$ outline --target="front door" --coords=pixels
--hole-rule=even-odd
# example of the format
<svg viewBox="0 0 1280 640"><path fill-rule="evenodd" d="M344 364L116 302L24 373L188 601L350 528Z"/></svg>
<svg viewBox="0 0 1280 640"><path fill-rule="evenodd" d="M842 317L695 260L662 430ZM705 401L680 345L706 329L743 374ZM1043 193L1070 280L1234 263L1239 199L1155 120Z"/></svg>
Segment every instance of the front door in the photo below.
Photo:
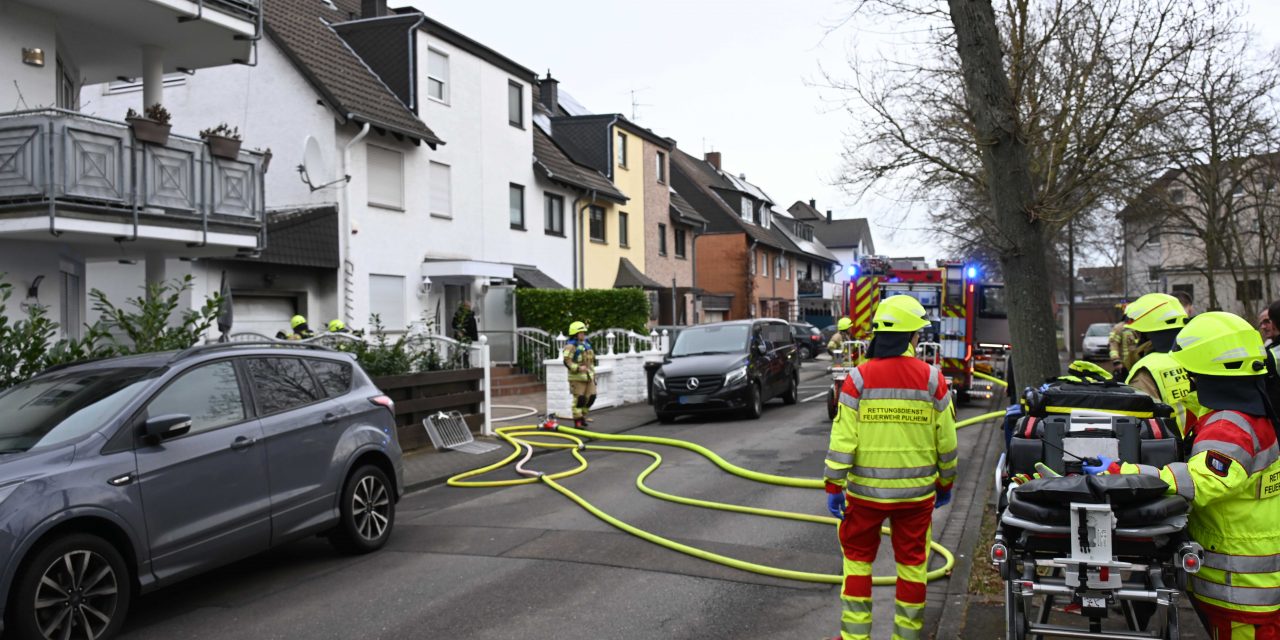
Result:
<svg viewBox="0 0 1280 640"><path fill-rule="evenodd" d="M140 487L154 575L162 582L266 550L270 539L270 505L266 453L261 425L247 410L237 369L230 359L197 366L171 382L151 400L145 413L149 417L178 414L191 416L192 424L189 433L157 443L139 443L136 452Z"/></svg>
<svg viewBox="0 0 1280 640"><path fill-rule="evenodd" d="M480 333L487 336L491 351L491 359L495 362L515 362L515 352L514 338L516 326L514 286L491 286L485 293L478 312L478 327Z"/></svg>

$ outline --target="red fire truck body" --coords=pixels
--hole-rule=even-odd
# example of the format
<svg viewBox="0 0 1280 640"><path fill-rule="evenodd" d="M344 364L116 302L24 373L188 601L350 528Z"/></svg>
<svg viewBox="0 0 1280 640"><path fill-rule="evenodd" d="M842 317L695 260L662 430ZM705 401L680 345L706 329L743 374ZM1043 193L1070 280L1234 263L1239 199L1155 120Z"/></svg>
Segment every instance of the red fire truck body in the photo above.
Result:
<svg viewBox="0 0 1280 640"><path fill-rule="evenodd" d="M919 262L870 257L850 269L844 297L856 337L866 340L871 339L871 319L880 300L893 295L911 295L921 302L932 321L932 326L924 331L920 341L940 344L939 364L951 388L961 400L966 399L972 386L975 366L979 359L1009 348L1007 320L1003 300L1003 284L978 280L979 268L958 261L940 260L934 268Z"/></svg>

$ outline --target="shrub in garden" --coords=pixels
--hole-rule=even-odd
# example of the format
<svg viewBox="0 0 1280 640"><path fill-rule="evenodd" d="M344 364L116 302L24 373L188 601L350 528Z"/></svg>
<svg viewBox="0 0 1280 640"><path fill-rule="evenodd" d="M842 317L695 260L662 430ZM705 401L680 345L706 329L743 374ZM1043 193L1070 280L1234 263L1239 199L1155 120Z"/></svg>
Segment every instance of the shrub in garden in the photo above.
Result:
<svg viewBox="0 0 1280 640"><path fill-rule="evenodd" d="M564 334L571 322L584 321L592 330L610 328L622 328L644 333L650 313L648 298L644 291L639 289L584 289L578 290L516 289L518 324L523 327L536 327L555 335Z"/></svg>

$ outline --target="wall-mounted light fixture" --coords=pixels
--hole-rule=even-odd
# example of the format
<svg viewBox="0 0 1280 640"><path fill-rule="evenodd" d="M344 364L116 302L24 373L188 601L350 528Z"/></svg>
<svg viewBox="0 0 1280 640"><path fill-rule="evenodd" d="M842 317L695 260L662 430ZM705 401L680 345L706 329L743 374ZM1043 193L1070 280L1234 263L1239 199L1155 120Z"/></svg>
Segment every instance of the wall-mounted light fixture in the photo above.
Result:
<svg viewBox="0 0 1280 640"><path fill-rule="evenodd" d="M38 275L33 280L28 288L26 298L19 306L23 312L27 312L34 307L39 306L39 288L44 278L44 275Z"/></svg>
<svg viewBox="0 0 1280 640"><path fill-rule="evenodd" d="M39 48L22 48L22 62L30 66L41 67L45 66L45 57L43 49Z"/></svg>

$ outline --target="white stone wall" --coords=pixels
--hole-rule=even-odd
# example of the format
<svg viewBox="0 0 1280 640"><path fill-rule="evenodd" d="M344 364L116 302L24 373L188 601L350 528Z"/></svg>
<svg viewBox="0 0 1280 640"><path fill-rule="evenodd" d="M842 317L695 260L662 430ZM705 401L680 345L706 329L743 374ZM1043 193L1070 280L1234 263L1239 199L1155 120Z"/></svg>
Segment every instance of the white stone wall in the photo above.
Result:
<svg viewBox="0 0 1280 640"><path fill-rule="evenodd" d="M592 410L647 401L648 391L647 387L648 381L644 368L645 362L662 362L664 351L647 351L643 352L610 355L606 354L596 356L597 363L596 372L597 398ZM572 420L572 401L568 379L568 371L561 359L550 359L543 362L546 368L546 400L547 412L556 414L562 421Z"/></svg>

